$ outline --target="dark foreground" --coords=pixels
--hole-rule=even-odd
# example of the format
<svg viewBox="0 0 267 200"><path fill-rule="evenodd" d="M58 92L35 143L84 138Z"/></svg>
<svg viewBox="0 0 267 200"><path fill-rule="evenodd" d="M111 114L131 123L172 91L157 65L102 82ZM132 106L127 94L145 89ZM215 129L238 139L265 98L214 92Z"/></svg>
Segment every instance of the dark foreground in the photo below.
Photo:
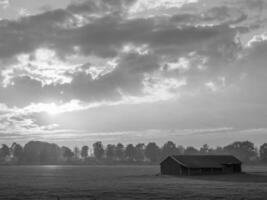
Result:
<svg viewBox="0 0 267 200"><path fill-rule="evenodd" d="M15 167L2 166L0 169L0 200L14 199L39 200L39 199L60 200L85 199L89 200L104 199L108 200L117 199L138 199L143 200L148 199L159 200L170 199L207 200L212 199L221 200L225 199L234 200L244 200L248 199L261 200L267 199L267 167L249 168L244 169L250 173L231 176L225 176L193 177L187 178L163 176L158 176L159 168L154 166L101 166L97 167L79 166L27 166Z"/></svg>

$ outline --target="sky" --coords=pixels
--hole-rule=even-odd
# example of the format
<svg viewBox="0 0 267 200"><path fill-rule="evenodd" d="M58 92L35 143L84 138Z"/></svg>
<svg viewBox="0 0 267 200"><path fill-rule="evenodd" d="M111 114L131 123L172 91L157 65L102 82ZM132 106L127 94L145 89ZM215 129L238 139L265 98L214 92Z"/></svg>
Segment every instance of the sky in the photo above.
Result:
<svg viewBox="0 0 267 200"><path fill-rule="evenodd" d="M43 1L29 0L0 0L0 142L9 144L15 142L23 144L31 140L47 141L69 146L91 144L99 140L108 143L133 143L154 141L161 145L169 140L185 146L200 146L207 143L211 146L225 145L235 141L249 140L259 145L267 141L267 69L266 65L267 47L267 0L160 0L156 1L146 0L50 0Z"/></svg>

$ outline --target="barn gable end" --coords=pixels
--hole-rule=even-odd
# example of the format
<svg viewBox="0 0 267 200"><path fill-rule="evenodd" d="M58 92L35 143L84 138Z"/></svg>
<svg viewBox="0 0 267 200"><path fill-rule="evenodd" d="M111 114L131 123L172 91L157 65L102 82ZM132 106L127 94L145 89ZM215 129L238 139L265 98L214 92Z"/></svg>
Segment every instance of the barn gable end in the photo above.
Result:
<svg viewBox="0 0 267 200"><path fill-rule="evenodd" d="M185 167L181 165L182 164L178 162L172 157L171 156L167 157L163 162L162 160L160 167L161 165L161 173L163 174L176 175L180 175L182 174Z"/></svg>

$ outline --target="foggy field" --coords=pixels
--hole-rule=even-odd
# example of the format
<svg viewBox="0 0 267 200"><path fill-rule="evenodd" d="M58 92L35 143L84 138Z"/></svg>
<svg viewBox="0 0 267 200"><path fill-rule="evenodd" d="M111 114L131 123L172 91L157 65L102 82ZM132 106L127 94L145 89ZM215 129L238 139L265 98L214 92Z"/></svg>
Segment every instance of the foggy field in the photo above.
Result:
<svg viewBox="0 0 267 200"><path fill-rule="evenodd" d="M190 177L182 177L159 176L159 168L155 166L89 166L19 166L2 166L0 169L0 199L55 199L59 196L61 200L80 199L141 199L186 199L190 200L215 199L219 200L226 199L233 200L238 199L242 200L249 199L267 199L267 167L245 167L243 168L253 174L243 174L231 176Z"/></svg>

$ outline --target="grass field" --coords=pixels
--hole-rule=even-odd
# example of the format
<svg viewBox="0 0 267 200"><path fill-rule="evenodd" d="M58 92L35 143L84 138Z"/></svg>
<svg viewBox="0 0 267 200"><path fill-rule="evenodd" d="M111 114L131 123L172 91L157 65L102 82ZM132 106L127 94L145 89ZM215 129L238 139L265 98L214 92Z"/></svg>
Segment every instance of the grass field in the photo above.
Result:
<svg viewBox="0 0 267 200"><path fill-rule="evenodd" d="M262 199L267 199L267 167L244 167L245 171L250 173L231 176L223 176L183 177L159 176L159 167L153 166L99 166L97 167L79 166L3 166L0 169L0 200L14 199L25 199L29 200L48 199L58 199L62 200L81 199L93 199L91 200L102 199L108 200L117 199L138 199L143 200L147 199L160 200L169 199L182 200L186 199L191 200L207 200L211 199L221 200L225 199L229 200Z"/></svg>

